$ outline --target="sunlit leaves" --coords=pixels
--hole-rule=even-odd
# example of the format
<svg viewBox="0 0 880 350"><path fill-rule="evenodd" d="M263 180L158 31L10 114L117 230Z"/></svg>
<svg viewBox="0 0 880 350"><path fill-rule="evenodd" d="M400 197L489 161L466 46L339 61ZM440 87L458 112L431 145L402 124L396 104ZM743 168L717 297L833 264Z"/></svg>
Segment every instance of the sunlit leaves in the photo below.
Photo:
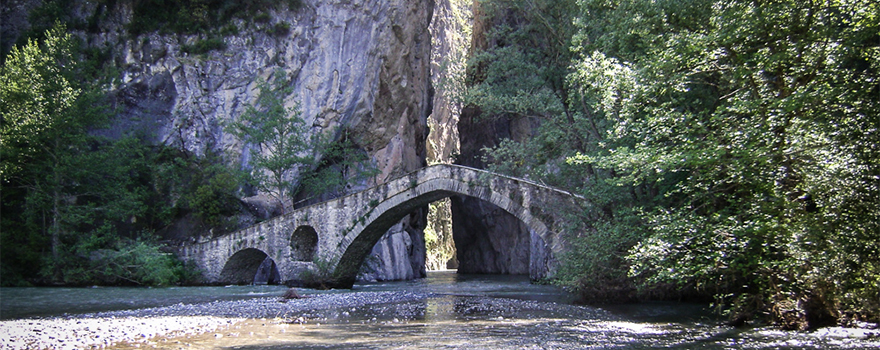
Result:
<svg viewBox="0 0 880 350"><path fill-rule="evenodd" d="M110 247L118 241L118 223L125 222L129 226L149 211L146 201L148 189L141 182L146 172L143 162L147 149L137 139L128 138L112 141L95 136L93 132L106 124L108 113L100 87L87 83L93 80L77 63L83 53L62 25L58 25L44 34L45 40L32 41L13 50L2 68L0 87L0 133L0 155L3 195L4 225L0 234L3 244L4 264L3 271L30 271L28 279L40 278L44 282L78 283L92 278L84 269L92 252ZM24 257L33 266L8 266L8 262L20 261ZM173 258L162 254L166 261Z"/></svg>
<svg viewBox="0 0 880 350"><path fill-rule="evenodd" d="M248 105L245 112L235 121L226 126L226 130L244 142L250 143L253 147L250 152L251 162L251 173L256 186L280 202L283 209L288 207L287 201L295 180L294 176L301 166L311 162L312 156L309 152L314 144L309 136L308 130L301 116L301 111L297 101L287 101L291 91L285 75L279 71L274 75L274 82L260 82L256 104Z"/></svg>
<svg viewBox="0 0 880 350"><path fill-rule="evenodd" d="M0 136L0 179L5 179L19 171L26 159L34 153L43 151L39 142L47 130L65 128L66 123L76 122L77 116L67 115L81 92L63 72L71 71L74 63L71 51L72 39L63 26L57 26L48 32L45 41L41 43L30 39L25 47L14 47L0 75Z"/></svg>
<svg viewBox="0 0 880 350"><path fill-rule="evenodd" d="M797 1L595 1L581 1L579 57L568 80L575 97L591 104L594 120L610 123L597 151L569 158L569 163L596 166L617 174L606 181L621 187L665 181L663 199L652 203L655 209L644 212L653 234L631 251L632 274L656 284L671 282L715 291L738 313L750 313L774 303L791 304L792 298L823 298L857 310L855 296L846 286L859 281L880 281L872 269L877 265L878 217L880 213L878 127L880 120L878 41L877 4L866 1L801 2ZM876 289L859 288L862 298L876 298ZM880 310L873 306L862 311L878 318ZM812 312L832 312L830 304ZM747 305L743 300L762 301Z"/></svg>
<svg viewBox="0 0 880 350"><path fill-rule="evenodd" d="M613 137L626 133L627 121L619 119L623 116L633 114L623 110L633 106L633 98L639 85L638 78L630 65L600 52L595 51L575 62L567 79L569 87L573 90L570 95L570 99L590 99L584 102L589 104L595 111L617 122L618 129L610 130L612 134L607 136Z"/></svg>
<svg viewBox="0 0 880 350"><path fill-rule="evenodd" d="M462 103L466 105L479 106L486 117L508 114L522 116L541 116L562 112L562 105L552 86L547 80L548 70L553 68L545 66L541 57L530 51L535 48L514 45L510 46L497 48L474 55L469 66L482 67L481 80L478 84L473 84L464 91ZM492 33L492 35L511 35L509 30L502 33Z"/></svg>

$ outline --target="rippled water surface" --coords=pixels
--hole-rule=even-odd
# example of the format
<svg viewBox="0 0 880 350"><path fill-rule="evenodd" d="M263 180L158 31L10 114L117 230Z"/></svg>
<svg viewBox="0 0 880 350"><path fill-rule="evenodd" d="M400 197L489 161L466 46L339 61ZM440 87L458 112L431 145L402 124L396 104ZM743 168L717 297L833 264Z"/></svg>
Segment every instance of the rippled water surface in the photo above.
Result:
<svg viewBox="0 0 880 350"><path fill-rule="evenodd" d="M41 287L17 288L0 288L0 319L9 319L120 310L165 306L181 303L189 304L222 300L239 300L281 295L287 288L283 286L262 285L256 286L181 287L147 288L130 287L55 288ZM301 290L302 294L353 293L365 291L410 291L468 296L486 296L562 302L570 302L569 296L556 287L530 284L526 276L482 275L459 275L452 271L430 272L429 278L411 281L395 282L360 283L351 290L335 290L329 291Z"/></svg>
<svg viewBox="0 0 880 350"><path fill-rule="evenodd" d="M826 330L809 333L784 332L767 329L740 330L724 326L702 305L673 303L648 303L600 308L571 305L569 295L555 287L530 284L527 278L514 276L464 276L449 272L433 272L427 279L405 282L357 284L354 289L323 292L304 290L304 294L334 293L343 295L367 292L413 292L424 296L400 302L377 301L362 307L331 306L269 319L251 319L224 330L196 336L168 339L155 339L152 343L138 346L168 349L434 349L644 349L665 348L690 349L880 349L880 341L873 339L856 339L844 330ZM59 308L55 313L121 309L227 299L240 299L280 295L284 288L271 286L136 289L112 288L80 289L1 289L4 317L23 304L44 302ZM38 312L18 310L22 314Z"/></svg>
<svg viewBox="0 0 880 350"><path fill-rule="evenodd" d="M280 295L286 288L282 286L230 286L228 287L176 287L154 288L97 287L91 288L59 288L39 287L17 288L0 288L0 319L10 319L30 317L57 316L65 314L71 314L165 306L180 303L198 303L219 300L236 300Z"/></svg>

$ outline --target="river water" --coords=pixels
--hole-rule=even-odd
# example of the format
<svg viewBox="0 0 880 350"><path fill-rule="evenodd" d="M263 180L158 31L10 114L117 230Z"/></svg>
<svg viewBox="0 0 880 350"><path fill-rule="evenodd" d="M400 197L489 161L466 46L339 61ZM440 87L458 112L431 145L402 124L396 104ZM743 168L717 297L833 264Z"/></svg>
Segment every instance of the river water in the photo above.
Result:
<svg viewBox="0 0 880 350"><path fill-rule="evenodd" d="M176 339L158 339L148 345L159 348L216 349L379 349L573 349L596 348L642 349L663 348L696 349L880 349L878 338L864 339L865 332L831 329L807 333L777 331L768 328L736 329L725 326L704 305L675 303L651 303L597 307L571 305L571 296L556 287L530 284L526 277L515 276L459 275L449 271L429 273L429 278L414 281L382 283L359 283L351 290L318 291L302 290L303 294L315 297L324 294L379 295L383 292L407 292L422 296L392 303L380 300L358 307L328 305L298 314L272 319L250 319L222 331ZM219 300L254 299L280 295L286 288L278 286L233 286L225 287L136 288L16 288L0 289L0 318L42 317L81 313L209 302ZM136 348L120 345L118 349Z"/></svg>

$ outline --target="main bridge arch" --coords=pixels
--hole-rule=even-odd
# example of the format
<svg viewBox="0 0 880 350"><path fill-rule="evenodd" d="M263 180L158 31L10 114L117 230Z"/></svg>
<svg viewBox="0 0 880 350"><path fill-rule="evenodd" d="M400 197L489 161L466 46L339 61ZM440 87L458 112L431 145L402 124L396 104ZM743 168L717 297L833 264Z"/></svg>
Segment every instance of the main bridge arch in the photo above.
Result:
<svg viewBox="0 0 880 350"><path fill-rule="evenodd" d="M365 213L362 220L358 217L357 224L352 227L353 234L348 234L340 243L338 262L333 275L338 284L347 286L353 283L361 264L384 233L408 214L433 202L452 196L467 196L477 198L494 204L522 221L529 229L531 242L530 247L530 255L535 257L530 263L530 274L536 278L544 277L547 271L542 271L547 264L549 246L547 242L553 242L552 232L544 222L534 216L528 208L530 196L521 196L517 188L510 188L512 184L494 179L490 176L468 176L464 177L424 174L429 176L417 176L423 174L414 174L405 180L406 189L392 194L379 201L372 202L374 208Z"/></svg>
<svg viewBox="0 0 880 350"><path fill-rule="evenodd" d="M564 223L559 207L576 204L582 199L568 192L527 181L471 168L453 165L433 165L358 193L302 208L226 236L184 247L182 255L198 264L204 272L207 282L225 283L220 272L232 256L243 249L258 248L275 260L282 282L297 281L306 270L315 270L317 263L303 261L305 257L313 257L322 267L331 271L327 285L347 288L353 284L361 264L384 233L408 214L432 202L451 196L469 196L492 203L516 217L528 227L530 235L529 273L532 280L552 276L556 265L555 257L563 245L558 233ZM305 228L314 234L304 236L301 231Z"/></svg>

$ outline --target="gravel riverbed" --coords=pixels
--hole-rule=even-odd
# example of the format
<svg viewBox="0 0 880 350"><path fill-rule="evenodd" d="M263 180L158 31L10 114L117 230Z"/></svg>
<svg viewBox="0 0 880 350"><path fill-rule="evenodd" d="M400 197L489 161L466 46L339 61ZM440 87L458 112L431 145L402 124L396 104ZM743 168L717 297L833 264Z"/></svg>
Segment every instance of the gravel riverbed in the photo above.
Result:
<svg viewBox="0 0 880 350"><path fill-rule="evenodd" d="M117 348L217 349L219 344L228 349L254 349L256 344L273 349L312 347L341 349L360 348L474 348L511 349L578 349L587 347L656 348L666 347L719 349L740 348L769 349L880 349L880 331L873 329L828 328L806 333L777 331L769 328L735 329L707 320L647 320L625 313L621 315L602 308L576 306L551 302L470 295L401 291L312 294L307 298L281 301L277 296L231 301L219 301L117 311L0 321L0 349L88 349ZM660 317L667 308L642 305L649 314L660 312Z"/></svg>
<svg viewBox="0 0 880 350"><path fill-rule="evenodd" d="M196 304L179 304L162 307L61 316L49 318L38 318L0 321L0 349L98 349L122 342L134 343L145 342L158 337L166 338L220 331L246 319L263 318L273 318L288 322L295 322L318 312L336 309L350 309L375 304L400 303L425 299L431 295L426 293L398 292L364 292L357 293L313 295L307 298L290 300L281 303L278 297L271 297L232 301L219 301Z"/></svg>

